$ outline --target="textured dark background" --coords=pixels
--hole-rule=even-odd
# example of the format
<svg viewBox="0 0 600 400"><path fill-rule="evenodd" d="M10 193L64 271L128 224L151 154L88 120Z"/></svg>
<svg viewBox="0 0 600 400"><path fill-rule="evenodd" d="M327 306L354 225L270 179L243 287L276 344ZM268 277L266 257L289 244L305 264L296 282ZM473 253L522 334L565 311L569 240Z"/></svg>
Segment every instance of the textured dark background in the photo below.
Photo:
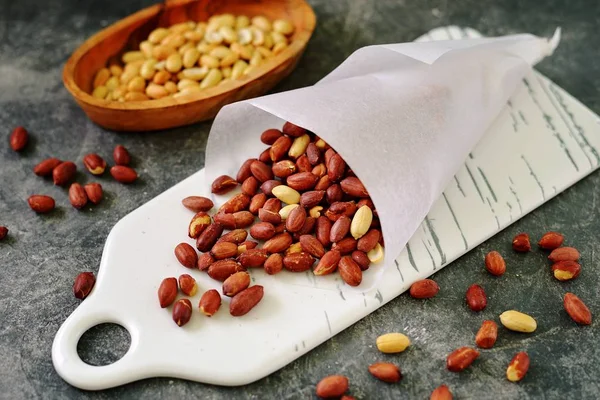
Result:
<svg viewBox="0 0 600 400"><path fill-rule="evenodd" d="M103 244L111 228L121 217L202 167L210 122L164 132L137 134L114 134L93 125L71 99L61 84L61 68L71 52L90 35L153 1L0 0L0 136L7 137L14 125L26 125L33 138L23 155L12 152L3 138L0 142L0 225L8 225L11 234L0 246L0 398L188 398L221 399L312 398L316 382L325 375L341 372L351 378L351 393L362 399L427 398L434 387L446 382L458 398L589 398L600 398L600 353L598 324L583 328L576 326L562 310L561 300L565 289L578 293L596 313L600 310L597 288L600 283L598 189L600 175L595 173L435 275L442 289L435 301L415 301L404 294L285 368L256 383L240 388L224 388L171 379L151 379L96 393L83 392L66 384L54 371L51 360L51 344L58 327L79 304L70 291L75 274L85 270L97 271ZM370 44L409 41L435 27L448 24L468 25L490 36L526 31L549 36L557 25L563 26L563 40L555 55L538 66L541 72L600 114L599 2L583 0L520 1L470 0L451 1L312 0L319 24L298 69L275 89L281 91L313 84L358 48ZM87 152L97 152L108 159L116 143L125 144L134 155L134 165L142 177L134 186L124 187L105 176L99 179L106 191L103 204L79 213L68 204L65 191L31 174L31 168L44 157L54 156L79 162ZM497 345L463 374L448 373L443 366L446 354L457 346L471 343L482 317L492 318L505 309L519 306L533 311L540 328L532 335L502 333ZM536 251L524 256L511 253L510 242L515 232L528 231L535 239L548 230L559 230L582 252L583 274L577 281L561 285L550 277L543 253ZM99 327L80 341L81 354L92 363L104 364L126 352L129 338L123 329ZM382 356L373 345L377 335L409 326L420 326L423 333L411 349L399 356ZM374 380L367 372L367 365L383 358L399 363L405 376L400 384L390 386ZM483 315L475 316L466 310L463 298L465 289L476 280L485 284L491 301ZM504 372L508 361L518 350L528 350L533 364L525 380L517 385L505 381ZM505 253L509 270L502 280L494 280L481 270L484 254L493 248ZM58 209L47 217L33 214L25 201L31 193L48 193L57 199ZM91 176L79 173L79 182L89 181Z"/></svg>

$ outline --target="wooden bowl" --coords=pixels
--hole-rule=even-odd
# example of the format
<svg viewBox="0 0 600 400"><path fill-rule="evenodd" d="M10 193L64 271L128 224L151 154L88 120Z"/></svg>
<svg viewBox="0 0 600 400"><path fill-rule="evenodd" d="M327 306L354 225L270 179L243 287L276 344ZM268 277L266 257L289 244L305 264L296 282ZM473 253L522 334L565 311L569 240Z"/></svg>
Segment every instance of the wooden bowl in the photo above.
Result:
<svg viewBox="0 0 600 400"><path fill-rule="evenodd" d="M291 73L303 52L315 28L316 18L312 8L303 0L170 0L142 10L117 22L91 37L73 53L67 62L63 71L63 84L92 121L105 128L120 131L146 131L170 128L189 124L213 118L224 105L245 99L262 95ZM222 13L242 14L250 16L264 15L272 20L279 18L290 20L295 27L289 46L279 54L269 59L248 75L184 97L132 102L118 102L94 98L90 93L95 73L107 64L109 59L120 56L124 51L134 49L158 26L168 26L188 20L205 21L212 15Z"/></svg>

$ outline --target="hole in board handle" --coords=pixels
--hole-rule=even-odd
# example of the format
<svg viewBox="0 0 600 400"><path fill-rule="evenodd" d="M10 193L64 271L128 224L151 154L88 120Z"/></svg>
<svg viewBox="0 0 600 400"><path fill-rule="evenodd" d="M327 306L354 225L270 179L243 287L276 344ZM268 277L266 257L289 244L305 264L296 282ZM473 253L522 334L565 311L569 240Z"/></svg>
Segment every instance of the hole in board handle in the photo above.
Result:
<svg viewBox="0 0 600 400"><path fill-rule="evenodd" d="M103 323L94 326L87 330L81 337L77 345L77 352L82 361L93 366L106 366L114 363L123 357L127 352L131 345L131 336L128 330L119 324L111 323Z"/></svg>

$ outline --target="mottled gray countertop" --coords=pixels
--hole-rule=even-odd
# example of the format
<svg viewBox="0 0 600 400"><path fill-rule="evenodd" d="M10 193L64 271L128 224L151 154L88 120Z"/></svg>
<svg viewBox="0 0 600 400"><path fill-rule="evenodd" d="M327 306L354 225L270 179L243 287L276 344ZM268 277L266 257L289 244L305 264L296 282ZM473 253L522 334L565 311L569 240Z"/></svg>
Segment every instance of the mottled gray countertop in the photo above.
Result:
<svg viewBox="0 0 600 400"><path fill-rule="evenodd" d="M600 352L598 323L582 329L570 321L559 305L565 289L577 292L599 315L600 253L599 173L593 174L435 275L442 289L434 301L415 301L405 294L271 376L241 388L225 388L166 378L151 379L96 393L81 391L68 385L55 373L51 359L51 343L60 325L79 304L71 290L74 276L85 270L97 271L105 239L112 227L121 217L201 168L210 122L164 132L133 134L108 133L90 122L69 96L61 82L62 67L71 52L90 35L153 1L111 0L50 0L45 2L0 0L0 136L6 137L15 125L25 125L34 137L24 154L13 153L2 138L0 147L0 224L10 227L10 237L0 244L0 398L188 398L221 399L312 398L316 382L325 375L338 372L351 377L351 393L361 399L427 398L433 387L446 382L458 398L575 398L600 399ZM599 114L600 110L600 36L597 29L600 6L596 1L551 0L546 2L478 0L442 1L312 0L319 24L298 69L275 89L281 91L313 84L358 48L370 44L408 41L435 27L450 24L470 26L490 36L526 31L541 35L550 35L556 26L563 26L563 40L555 55L538 66L539 70ZM492 279L481 271L483 256L493 248L506 254L510 272L487 292L492 300L486 315L490 317L504 309L503 304L527 303L542 323L540 329L533 335L502 334L496 347L469 370L457 375L444 369L445 354L462 343L471 343L480 321L464 308L464 291L476 278L487 284ZM67 203L65 191L34 176L30 170L39 160L51 156L78 161L90 151L109 157L116 143L125 144L134 155L134 165L142 177L134 186L124 187L105 176L99 179L107 193L101 205L79 213ZM535 251L525 257L510 251L511 237L522 230L536 237L548 230L559 230L582 252L583 274L577 281L561 285L550 280L543 253ZM93 364L112 362L126 351L129 338L123 329L103 326L86 335L80 343L81 356ZM407 326L421 326L425 336L401 356L383 356L375 349L374 340L382 332L401 330ZM371 378L366 366L377 360L393 360L401 366L405 379L399 384L389 386ZM503 378L507 360L518 350L528 350L533 362L525 381L514 385ZM35 192L49 193L57 199L60 207L45 218L30 211L25 200ZM79 173L79 182L91 181L90 175Z"/></svg>

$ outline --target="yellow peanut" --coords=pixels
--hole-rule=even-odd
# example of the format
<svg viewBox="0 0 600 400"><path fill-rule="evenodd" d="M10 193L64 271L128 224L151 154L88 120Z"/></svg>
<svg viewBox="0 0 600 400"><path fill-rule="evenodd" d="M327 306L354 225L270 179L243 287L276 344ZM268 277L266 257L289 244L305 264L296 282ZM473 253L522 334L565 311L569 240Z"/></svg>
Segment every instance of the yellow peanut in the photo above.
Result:
<svg viewBox="0 0 600 400"><path fill-rule="evenodd" d="M151 32L148 38L148 39L151 43L156 44L160 43L163 39L169 35L169 30L165 28L157 28Z"/></svg>
<svg viewBox="0 0 600 400"><path fill-rule="evenodd" d="M199 83L196 81L189 79L181 79L177 84L177 88L178 90L182 90L187 87L198 86L199 86Z"/></svg>
<svg viewBox="0 0 600 400"><path fill-rule="evenodd" d="M159 99L169 95L169 93L165 88L164 86L158 85L154 83L150 83L146 88L146 92L145 90L147 96L153 99Z"/></svg>
<svg viewBox="0 0 600 400"><path fill-rule="evenodd" d="M167 58L166 63L166 70L172 73L175 73L181 70L182 66L182 58L180 54L178 53L173 53Z"/></svg>
<svg viewBox="0 0 600 400"><path fill-rule="evenodd" d="M263 58L260 52L259 51L255 51L250 60L249 63L252 66L257 66L261 64L263 60Z"/></svg>
<svg viewBox="0 0 600 400"><path fill-rule="evenodd" d="M396 353L403 352L410 344L410 339L405 335L401 333L389 333L380 336L377 338L376 343L378 350L384 353Z"/></svg>
<svg viewBox="0 0 600 400"><path fill-rule="evenodd" d="M185 52L183 56L183 64L184 68L192 68L198 61L201 55L199 51L194 47L192 47Z"/></svg>
<svg viewBox="0 0 600 400"><path fill-rule="evenodd" d="M167 81L164 85L165 89L171 94L173 94L177 92L178 90L177 84L171 81Z"/></svg>
<svg viewBox="0 0 600 400"><path fill-rule="evenodd" d="M149 99L144 93L138 92L127 92L124 97L125 101L142 101L149 100Z"/></svg>
<svg viewBox="0 0 600 400"><path fill-rule="evenodd" d="M222 73L219 69L215 68L212 68L207 75L202 81L199 88L204 89L209 88L217 85L222 79Z"/></svg>
<svg viewBox="0 0 600 400"><path fill-rule="evenodd" d="M256 48L256 51L260 53L263 58L267 58L272 56L272 52L267 48L261 46Z"/></svg>
<svg viewBox="0 0 600 400"><path fill-rule="evenodd" d="M152 52L152 57L157 60L159 61L166 60L170 55L175 53L177 51L173 48L168 46L164 46L160 45L159 46L155 46Z"/></svg>
<svg viewBox="0 0 600 400"><path fill-rule="evenodd" d="M530 333L535 331L537 327L537 323L534 318L526 314L519 312L515 310L508 310L501 314L500 317L501 322L506 328L514 331L521 332Z"/></svg>
<svg viewBox="0 0 600 400"><path fill-rule="evenodd" d="M120 84L120 82L119 77L115 76L113 76L106 81L104 86L106 86L108 90L113 90L117 88Z"/></svg>
<svg viewBox="0 0 600 400"><path fill-rule="evenodd" d="M123 72L123 68L118 65L111 65L109 69L110 69L111 74L116 77L119 77Z"/></svg>
<svg viewBox="0 0 600 400"><path fill-rule="evenodd" d="M189 79L197 81L204 79L204 76L205 78L209 71L210 70L206 67L194 67L196 68L191 68L185 69L181 72L180 73L182 78L180 79Z"/></svg>
<svg viewBox="0 0 600 400"><path fill-rule="evenodd" d="M146 86L146 82L143 77L139 76L135 76L127 85L128 91L133 92L144 92Z"/></svg>
<svg viewBox="0 0 600 400"><path fill-rule="evenodd" d="M195 44L192 42L187 42L182 46L177 49L178 53L183 56L189 49L195 49Z"/></svg>
<svg viewBox="0 0 600 400"><path fill-rule="evenodd" d="M198 31L199 30L196 30L192 31L188 31L183 34L185 39L186 39L192 42L197 42L201 41L204 37L204 32Z"/></svg>
<svg viewBox="0 0 600 400"><path fill-rule="evenodd" d="M157 62L153 59L148 59L150 60L146 60L140 69L140 76L147 80L151 80L156 72L155 66Z"/></svg>
<svg viewBox="0 0 600 400"><path fill-rule="evenodd" d="M93 89L92 96L99 99L105 99L105 98L109 92L106 86L99 86Z"/></svg>
<svg viewBox="0 0 600 400"><path fill-rule="evenodd" d="M231 79L236 79L242 76L244 71L248 66L248 64L243 60L239 60L233 65L231 75Z"/></svg>
<svg viewBox="0 0 600 400"><path fill-rule="evenodd" d="M275 44L272 50L273 55L277 55L279 54L288 47L286 42L280 42L276 44Z"/></svg>
<svg viewBox="0 0 600 400"><path fill-rule="evenodd" d="M207 55L202 55L200 59L200 65L204 67L211 68L216 68L220 66L219 60L214 57Z"/></svg>
<svg viewBox="0 0 600 400"><path fill-rule="evenodd" d="M235 63L239 58L239 56L235 53L231 51L227 56L221 59L220 64L221 67L229 67Z"/></svg>
<svg viewBox="0 0 600 400"><path fill-rule="evenodd" d="M108 68L102 68L96 73L93 84L93 88L97 88L96 87L105 85L106 81L110 78L111 74Z"/></svg>
<svg viewBox="0 0 600 400"><path fill-rule="evenodd" d="M186 41L182 34L176 33L174 33L166 37L161 41L161 45L169 47L177 48L185 44Z"/></svg>
<svg viewBox="0 0 600 400"><path fill-rule="evenodd" d="M253 25L262 30L267 32L272 30L271 23L265 16L256 16L251 19L252 26Z"/></svg>
<svg viewBox="0 0 600 400"><path fill-rule="evenodd" d="M287 20L283 20L279 19L274 21L272 25L273 31L280 33L284 35L289 35L293 33L294 31L294 26Z"/></svg>
<svg viewBox="0 0 600 400"><path fill-rule="evenodd" d="M163 71L159 71L154 75L153 79L153 83L160 85L164 84L166 82L171 78L171 74L168 71L164 70Z"/></svg>
<svg viewBox="0 0 600 400"><path fill-rule="evenodd" d="M149 41L144 41L140 43L140 49L146 58L151 58L153 53L154 45Z"/></svg>
<svg viewBox="0 0 600 400"><path fill-rule="evenodd" d="M201 90L199 86L195 87L189 86L191 87L187 87L180 91L174 94L173 97L176 98L182 97L187 95L196 93L201 92Z"/></svg>
<svg viewBox="0 0 600 400"><path fill-rule="evenodd" d="M224 80L220 82L222 83L230 78L231 78L232 70L232 68L230 67L225 67L221 69L224 79Z"/></svg>
<svg viewBox="0 0 600 400"><path fill-rule="evenodd" d="M230 44L236 41L237 41L238 37L237 33L232 27L226 26L222 26L219 30L219 32L223 38L223 39L226 43Z"/></svg>
<svg viewBox="0 0 600 400"><path fill-rule="evenodd" d="M145 58L144 54L140 51L130 51L123 54L122 59L123 63L128 63L139 60L143 60Z"/></svg>
<svg viewBox="0 0 600 400"><path fill-rule="evenodd" d="M250 25L250 20L248 16L242 15L240 15L236 17L236 21L235 28L237 30L247 27Z"/></svg>

